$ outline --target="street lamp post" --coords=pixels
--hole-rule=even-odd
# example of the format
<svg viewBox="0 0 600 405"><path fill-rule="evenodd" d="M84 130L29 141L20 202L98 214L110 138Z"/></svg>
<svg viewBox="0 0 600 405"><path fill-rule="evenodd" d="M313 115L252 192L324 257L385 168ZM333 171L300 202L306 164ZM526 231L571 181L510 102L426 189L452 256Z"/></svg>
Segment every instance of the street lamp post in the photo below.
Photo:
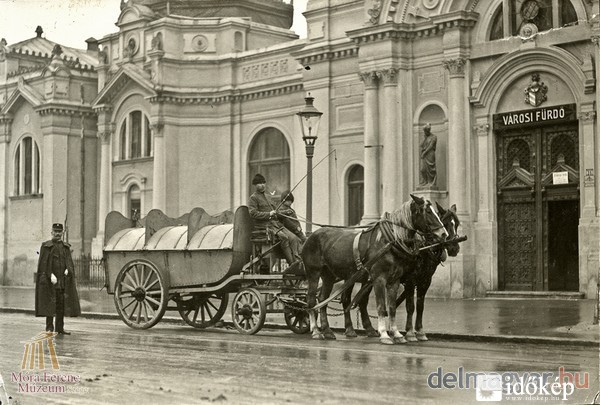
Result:
<svg viewBox="0 0 600 405"><path fill-rule="evenodd" d="M307 183L306 222L306 233L309 234L312 232L312 160L314 153L314 147L316 142L320 119L323 113L318 111L313 104L314 99L309 92L305 98L305 105L303 109L296 114L299 119L302 132L302 138L305 144L307 160Z"/></svg>

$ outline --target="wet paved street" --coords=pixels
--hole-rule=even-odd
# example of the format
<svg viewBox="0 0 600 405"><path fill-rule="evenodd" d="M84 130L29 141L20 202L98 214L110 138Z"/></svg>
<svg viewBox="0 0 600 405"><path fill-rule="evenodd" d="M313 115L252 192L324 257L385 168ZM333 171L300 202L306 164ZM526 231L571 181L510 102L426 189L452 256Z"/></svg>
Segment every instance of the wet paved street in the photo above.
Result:
<svg viewBox="0 0 600 405"><path fill-rule="evenodd" d="M428 376L440 367L443 373L456 372L461 366L466 371L557 372L561 365L569 372L588 372L590 389L578 389L562 403L591 403L598 389L598 349L593 347L571 347L555 345L527 345L479 343L459 341L432 341L424 343L389 346L380 345L377 339L361 337L351 340L339 335L337 341L314 341L307 335L295 335L288 331L263 330L256 336L246 336L230 330L199 330L164 322L149 330L141 331L133 330L116 320L67 319L67 327L74 335L54 339L60 369L56 374L80 377L81 382L68 384L71 393L17 394L18 384L12 381L18 375L44 375L40 370L20 374L25 342L39 333L44 320L24 314L1 313L0 318L0 366L8 393L16 396L20 404L122 404L126 403L161 404L225 403L238 404L322 403L326 404L357 403L476 403L475 389L432 389L427 386ZM50 357L46 349L45 371L51 371Z"/></svg>

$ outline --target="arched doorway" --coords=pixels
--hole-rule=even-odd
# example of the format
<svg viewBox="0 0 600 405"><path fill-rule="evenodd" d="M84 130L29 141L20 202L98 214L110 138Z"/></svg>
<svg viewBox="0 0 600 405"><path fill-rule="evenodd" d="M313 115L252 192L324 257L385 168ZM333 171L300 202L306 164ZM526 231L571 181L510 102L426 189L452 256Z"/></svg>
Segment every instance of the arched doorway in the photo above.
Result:
<svg viewBox="0 0 600 405"><path fill-rule="evenodd" d="M360 165L353 165L348 172L347 185L348 194L347 205L347 212L348 214L347 221L349 225L354 225L359 224L363 216L364 210L364 168Z"/></svg>
<svg viewBox="0 0 600 405"><path fill-rule="evenodd" d="M248 169L248 177L249 193L253 192L251 181L255 174L260 173L267 179L267 191L274 194L274 196L278 196L285 190L290 188L290 155L288 143L281 131L273 127L269 127L260 131L253 140L249 150Z"/></svg>
<svg viewBox="0 0 600 405"><path fill-rule="evenodd" d="M575 103L557 106L497 114L493 117L496 140L497 168L498 238L499 278L500 289L510 290L565 291L579 291L578 244L579 198L579 135Z"/></svg>

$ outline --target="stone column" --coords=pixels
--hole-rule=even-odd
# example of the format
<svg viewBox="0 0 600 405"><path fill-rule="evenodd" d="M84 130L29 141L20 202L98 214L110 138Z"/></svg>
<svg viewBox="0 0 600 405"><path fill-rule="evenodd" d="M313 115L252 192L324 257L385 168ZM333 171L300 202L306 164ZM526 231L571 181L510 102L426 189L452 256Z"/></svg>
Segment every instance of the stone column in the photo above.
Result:
<svg viewBox="0 0 600 405"><path fill-rule="evenodd" d="M467 170L469 162L469 156L466 149L466 138L468 134L465 129L465 74L464 70L466 62L464 58L458 58L443 61L443 65L449 72L448 99L449 120L448 143L448 179L449 203L457 205L458 213L464 215L469 211L467 195L468 195L468 185Z"/></svg>
<svg viewBox="0 0 600 405"><path fill-rule="evenodd" d="M383 195L382 208L384 212L391 212L398 208L397 201L399 178L397 149L398 147L397 134L399 130L396 120L398 107L397 93L398 75L399 68L391 68L378 72L378 76L383 84L383 100L382 112L383 116L382 141L382 171Z"/></svg>
<svg viewBox="0 0 600 405"><path fill-rule="evenodd" d="M380 216L379 207L379 191L380 187L379 168L379 153L380 147L378 135L378 124L379 118L378 103L377 74L373 72L360 73L360 79L364 82L365 89L364 94L364 211L361 223L364 224L378 220Z"/></svg>
<svg viewBox="0 0 600 405"><path fill-rule="evenodd" d="M155 123L151 125L154 143L153 179L153 188L152 209L159 209L164 212L166 211L166 165L165 150L164 127L163 123Z"/></svg>
<svg viewBox="0 0 600 405"><path fill-rule="evenodd" d="M96 237L92 239L91 254L94 257L102 257L102 252L104 244L105 228L105 220L107 215L111 208L111 196L112 198L110 175L111 177L111 163L112 159L111 152L111 141L114 131L114 125L111 121L112 106L103 105L94 109L98 115L98 138L100 141L100 176L98 200L98 224Z"/></svg>
<svg viewBox="0 0 600 405"><path fill-rule="evenodd" d="M12 118L3 115L0 119L0 155L6 164L0 165L0 267L0 283L5 286L7 269L7 239L8 231L7 227L8 207L7 203L9 192L7 188L7 172L9 165L5 162L10 162L8 154L8 146L11 140Z"/></svg>

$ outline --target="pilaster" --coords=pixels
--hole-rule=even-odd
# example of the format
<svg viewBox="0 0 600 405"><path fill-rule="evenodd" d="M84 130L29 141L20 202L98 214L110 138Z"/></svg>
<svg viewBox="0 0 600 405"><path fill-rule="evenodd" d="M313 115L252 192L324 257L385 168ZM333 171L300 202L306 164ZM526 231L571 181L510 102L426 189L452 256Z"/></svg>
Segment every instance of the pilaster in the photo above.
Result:
<svg viewBox="0 0 600 405"><path fill-rule="evenodd" d="M383 85L383 96L384 102L382 108L383 128L381 129L382 137L382 163L381 168L383 188L383 195L382 208L384 212L391 212L397 209L398 182L404 177L397 171L399 165L397 151L397 132L398 130L396 108L397 104L397 96L398 74L399 69L395 68L383 70L377 72L377 77Z"/></svg>
<svg viewBox="0 0 600 405"><path fill-rule="evenodd" d="M378 77L375 71L360 73L360 78L363 82L365 87L364 96L364 205L364 213L361 223L368 223L378 220L380 216L379 205L379 192L380 186L379 161L381 145L379 144L378 127L379 117L378 94Z"/></svg>

